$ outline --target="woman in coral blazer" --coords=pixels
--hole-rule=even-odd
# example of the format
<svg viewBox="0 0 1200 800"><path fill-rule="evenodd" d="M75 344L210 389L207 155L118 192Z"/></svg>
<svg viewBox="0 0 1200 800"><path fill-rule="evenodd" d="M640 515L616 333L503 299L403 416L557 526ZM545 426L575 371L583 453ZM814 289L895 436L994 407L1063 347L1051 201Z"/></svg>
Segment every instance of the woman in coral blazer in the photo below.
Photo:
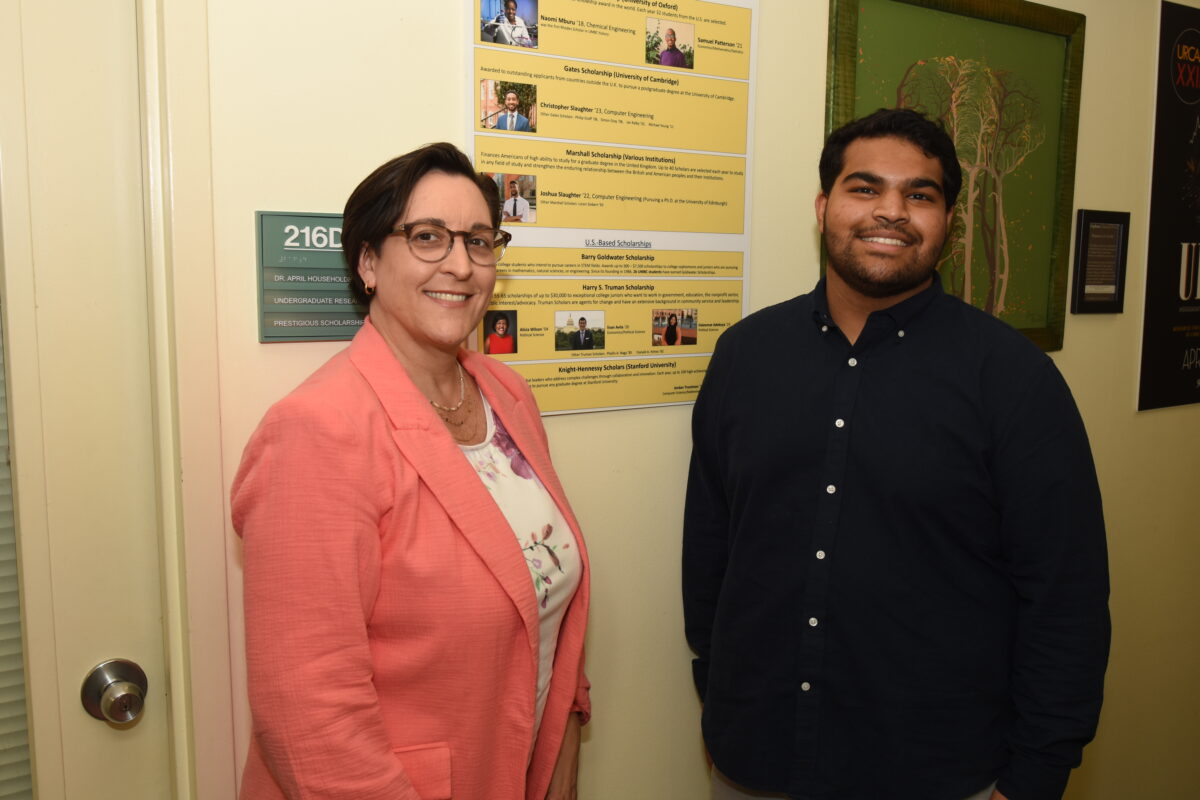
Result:
<svg viewBox="0 0 1200 800"><path fill-rule="evenodd" d="M497 193L451 145L432 145L386 164L361 184L347 204L343 237L348 253L359 253L351 285L370 305L370 316L351 344L269 411L247 446L232 492L234 526L244 539L247 655L253 736L240 794L246 800L538 800L574 797L580 726L590 714L582 651L588 604L587 560L581 535L553 468L535 400L520 376L498 362L458 347L486 309L507 235L500 231ZM512 520L542 503L553 521L519 528ZM512 489L533 500L514 503Z"/></svg>

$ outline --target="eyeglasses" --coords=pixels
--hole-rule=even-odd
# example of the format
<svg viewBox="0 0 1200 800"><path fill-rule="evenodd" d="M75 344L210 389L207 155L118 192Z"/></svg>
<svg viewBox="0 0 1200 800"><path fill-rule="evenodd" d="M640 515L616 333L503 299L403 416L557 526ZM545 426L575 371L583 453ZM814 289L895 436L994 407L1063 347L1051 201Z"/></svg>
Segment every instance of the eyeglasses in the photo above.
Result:
<svg viewBox="0 0 1200 800"><path fill-rule="evenodd" d="M471 231L454 231L432 221L398 225L389 235L404 236L413 255L424 262L439 262L450 254L456 236L461 236L469 259L478 266L494 266L502 257L512 237L511 233L498 229L478 229Z"/></svg>

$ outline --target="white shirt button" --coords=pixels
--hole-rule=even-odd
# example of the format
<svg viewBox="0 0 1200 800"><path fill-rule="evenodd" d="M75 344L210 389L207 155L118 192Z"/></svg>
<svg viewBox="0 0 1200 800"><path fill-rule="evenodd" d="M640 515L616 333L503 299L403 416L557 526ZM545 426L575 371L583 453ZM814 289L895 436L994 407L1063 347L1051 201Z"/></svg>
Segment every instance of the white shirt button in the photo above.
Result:
<svg viewBox="0 0 1200 800"><path fill-rule="evenodd" d="M897 334L899 338L903 338L905 335L905 331L903 330L899 330Z"/></svg>
<svg viewBox="0 0 1200 800"><path fill-rule="evenodd" d="M824 332L828 332L830 326L826 325L822 325L821 328L821 332L826 333Z"/></svg>
<svg viewBox="0 0 1200 800"><path fill-rule="evenodd" d="M808 624L812 627L818 627L818 619L814 617L808 619Z"/></svg>
<svg viewBox="0 0 1200 800"><path fill-rule="evenodd" d="M841 428L845 427L845 421L840 418L835 420L835 425L837 428Z"/></svg>
<svg viewBox="0 0 1200 800"><path fill-rule="evenodd" d="M856 366L858 362L856 358L852 357L848 359L848 364L851 368L852 367Z"/></svg>
<svg viewBox="0 0 1200 800"><path fill-rule="evenodd" d="M836 486L831 484L826 486L826 492L831 495L836 492Z"/></svg>
<svg viewBox="0 0 1200 800"><path fill-rule="evenodd" d="M811 684L805 680L800 686L803 692L808 692L811 688Z"/></svg>
<svg viewBox="0 0 1200 800"><path fill-rule="evenodd" d="M826 555L825 551L821 550L817 550L815 555L818 560L822 560L825 559Z"/></svg>

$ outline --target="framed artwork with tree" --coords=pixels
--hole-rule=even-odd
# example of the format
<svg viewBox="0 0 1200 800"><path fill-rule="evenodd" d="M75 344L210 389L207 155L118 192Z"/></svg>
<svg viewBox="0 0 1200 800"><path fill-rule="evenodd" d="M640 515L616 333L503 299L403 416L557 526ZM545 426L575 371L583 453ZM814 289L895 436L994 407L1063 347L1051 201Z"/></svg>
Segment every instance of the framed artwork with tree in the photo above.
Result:
<svg viewBox="0 0 1200 800"><path fill-rule="evenodd" d="M945 290L1013 325L1045 350L1061 350L1066 309L1075 163L1085 19L1083 15L1020 0L831 0L826 132L880 107L909 107L941 122L955 143L964 178L952 230L938 267Z"/></svg>

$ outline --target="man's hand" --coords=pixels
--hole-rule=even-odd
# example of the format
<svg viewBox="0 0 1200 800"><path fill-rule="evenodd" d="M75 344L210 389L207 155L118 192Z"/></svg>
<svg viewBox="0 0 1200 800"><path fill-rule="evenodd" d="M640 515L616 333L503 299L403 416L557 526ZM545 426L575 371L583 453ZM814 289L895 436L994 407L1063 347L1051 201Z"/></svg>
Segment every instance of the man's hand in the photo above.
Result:
<svg viewBox="0 0 1200 800"><path fill-rule="evenodd" d="M575 713L569 713L565 731L545 800L577 800L577 780L581 727L579 716Z"/></svg>
<svg viewBox="0 0 1200 800"><path fill-rule="evenodd" d="M993 790L991 795L990 800L1008 800L1008 798L998 790Z"/></svg>

